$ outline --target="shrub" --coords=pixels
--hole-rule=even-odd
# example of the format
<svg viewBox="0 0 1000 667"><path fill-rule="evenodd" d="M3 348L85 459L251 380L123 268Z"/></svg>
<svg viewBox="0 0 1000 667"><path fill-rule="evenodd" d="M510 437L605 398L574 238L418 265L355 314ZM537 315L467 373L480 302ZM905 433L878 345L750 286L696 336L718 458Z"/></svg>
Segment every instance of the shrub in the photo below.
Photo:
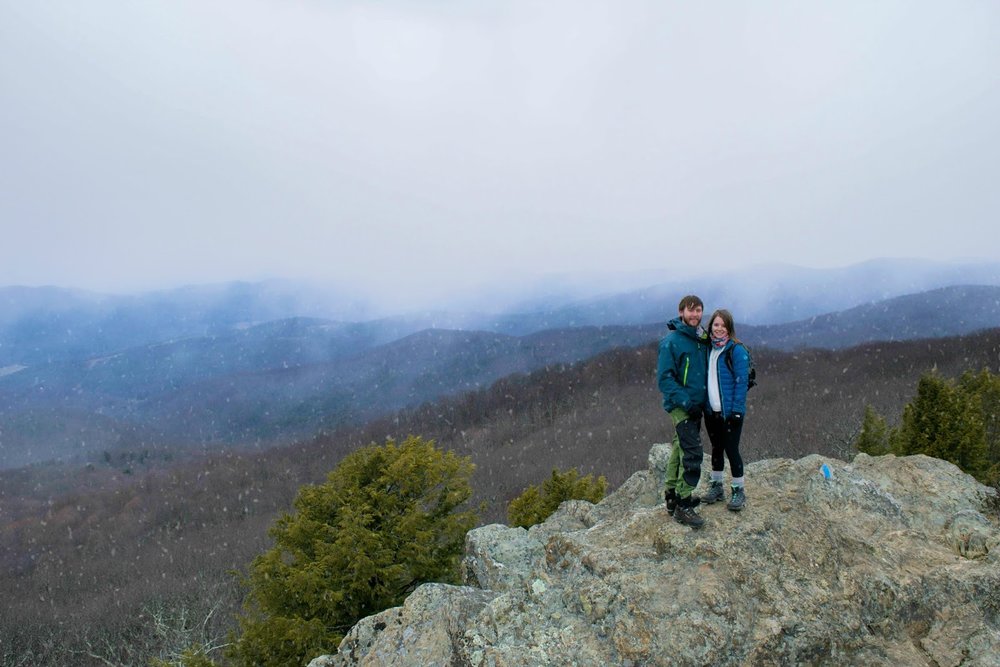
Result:
<svg viewBox="0 0 1000 667"><path fill-rule="evenodd" d="M885 420L868 404L865 409L861 430L855 442L857 451L876 456L889 453L889 432Z"/></svg>
<svg viewBox="0 0 1000 667"><path fill-rule="evenodd" d="M465 533L476 524L475 511L457 511L471 496L471 459L437 449L433 442L411 436L398 446L391 439L383 446L371 445L346 456L322 484L301 488L294 502L296 513L283 515L269 531L277 545L254 560L245 581L249 592L240 624L242 632L229 654L239 664L269 666L304 664L319 654L334 652L343 636L359 619L397 605L421 583L432 581L457 582Z"/></svg>
<svg viewBox="0 0 1000 667"><path fill-rule="evenodd" d="M604 475L595 480L591 474L581 478L576 468L560 473L557 469L553 469L550 477L541 486L530 486L518 497L511 501L508 507L508 523L513 526L529 527L543 521L555 511L563 501L573 499L586 500L595 503L600 501L605 495L607 484Z"/></svg>

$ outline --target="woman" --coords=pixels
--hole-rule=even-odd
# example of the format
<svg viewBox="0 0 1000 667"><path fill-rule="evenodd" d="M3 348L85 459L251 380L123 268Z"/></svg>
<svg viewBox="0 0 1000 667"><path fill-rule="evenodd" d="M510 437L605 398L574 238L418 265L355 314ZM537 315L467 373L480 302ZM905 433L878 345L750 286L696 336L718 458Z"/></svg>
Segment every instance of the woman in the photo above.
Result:
<svg viewBox="0 0 1000 667"><path fill-rule="evenodd" d="M743 463L739 450L739 446L745 411L750 361L747 349L735 336L733 317L729 311L722 309L714 311L709 321L709 330L712 344L709 358L708 379L708 408L705 415L705 425L712 447L712 466L710 486L706 494L701 498L702 503L710 504L724 499L724 462L727 457L730 464L732 494L727 509L735 511L741 511L746 503Z"/></svg>

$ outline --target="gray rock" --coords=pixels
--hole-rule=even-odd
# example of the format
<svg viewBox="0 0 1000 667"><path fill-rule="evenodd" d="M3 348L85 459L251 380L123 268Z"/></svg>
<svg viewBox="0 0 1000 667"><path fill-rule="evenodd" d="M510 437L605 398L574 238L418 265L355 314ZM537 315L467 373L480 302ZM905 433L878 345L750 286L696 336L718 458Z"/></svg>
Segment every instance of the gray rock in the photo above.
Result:
<svg viewBox="0 0 1000 667"><path fill-rule="evenodd" d="M707 525L696 532L671 520L662 505L662 476L669 446L656 446L650 456L650 469L636 474L600 503L567 502L545 522L528 530L491 524L467 535L465 567L466 587L422 586L400 607L360 621L336 654L312 665L459 665L502 667L549 665L758 665L827 664L1000 665L1000 529L987 507L992 491L948 463L927 457L858 456L851 464L819 456L761 461L746 466L748 505L740 514L715 505L700 509ZM828 479L819 472L824 462L832 473Z"/></svg>
<svg viewBox="0 0 1000 667"><path fill-rule="evenodd" d="M406 599L403 605L363 619L354 626L342 642L336 656L322 656L310 662L308 667L339 667L343 665L403 665L442 666L456 664L457 657L453 649L452 637L461 632L467 619L475 617L496 594L489 591L438 584L427 584L420 587Z"/></svg>

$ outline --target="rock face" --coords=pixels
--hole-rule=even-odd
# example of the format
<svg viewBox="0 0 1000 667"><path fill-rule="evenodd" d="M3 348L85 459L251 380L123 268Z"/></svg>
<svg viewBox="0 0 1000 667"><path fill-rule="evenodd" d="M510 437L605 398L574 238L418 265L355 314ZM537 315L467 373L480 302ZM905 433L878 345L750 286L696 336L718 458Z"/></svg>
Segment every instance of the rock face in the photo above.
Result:
<svg viewBox="0 0 1000 667"><path fill-rule="evenodd" d="M926 457L859 456L850 464L813 455L795 461L782 459L755 462L746 468L748 506L740 513L727 511L723 502L699 509L707 525L696 532L671 520L660 498L668 445L655 445L650 455L650 469L636 474L598 505L577 501L565 502L549 520L528 530L492 524L469 532L466 543L465 586L423 585L400 606L360 621L344 640L337 655L317 658L310 667L352 665L533 666L544 665L1000 665L1000 534L995 493L949 463ZM823 462L831 469L830 479L819 473Z"/></svg>

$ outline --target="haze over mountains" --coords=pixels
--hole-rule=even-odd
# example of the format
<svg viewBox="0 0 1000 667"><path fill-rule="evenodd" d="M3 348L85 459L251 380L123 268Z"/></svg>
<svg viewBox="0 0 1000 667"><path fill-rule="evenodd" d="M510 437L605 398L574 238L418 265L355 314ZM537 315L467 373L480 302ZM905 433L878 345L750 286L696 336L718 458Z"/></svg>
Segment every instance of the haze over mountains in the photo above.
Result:
<svg viewBox="0 0 1000 667"><path fill-rule="evenodd" d="M792 266L768 266L665 280L648 286L618 289L635 281L653 278L645 273L621 277L593 276L572 281L556 276L552 283L487 291L428 309L388 312L345 287L326 288L282 281L198 286L134 295L108 295L51 287L0 287L0 367L108 354L143 344L223 333L270 321L299 317L331 320L376 343L387 342L427 328L497 331L517 336L541 330L586 325L660 323L674 311L680 294L698 293L709 307L723 306L732 309L741 323L766 325L790 322L890 298L953 285L1000 285L1000 262L943 263L920 260L882 259L838 269L808 269Z"/></svg>
<svg viewBox="0 0 1000 667"><path fill-rule="evenodd" d="M125 297L96 295L52 288L5 288L0 291L0 467L14 467L52 458L88 459L118 448L275 445L347 425L355 425L398 409L485 386L511 373L526 373L552 364L581 361L609 348L637 346L660 337L681 293L702 294L708 310L722 304L736 312L741 337L753 345L785 349L808 347L842 348L868 341L957 335L1000 325L1000 264L955 265L887 260L827 271L775 267L686 283L681 281L616 295L573 300L525 295L521 302L549 308L530 312L461 312L407 313L379 319L352 321L315 317L320 314L349 316L371 311L347 298L297 291L291 285L241 283Z"/></svg>

